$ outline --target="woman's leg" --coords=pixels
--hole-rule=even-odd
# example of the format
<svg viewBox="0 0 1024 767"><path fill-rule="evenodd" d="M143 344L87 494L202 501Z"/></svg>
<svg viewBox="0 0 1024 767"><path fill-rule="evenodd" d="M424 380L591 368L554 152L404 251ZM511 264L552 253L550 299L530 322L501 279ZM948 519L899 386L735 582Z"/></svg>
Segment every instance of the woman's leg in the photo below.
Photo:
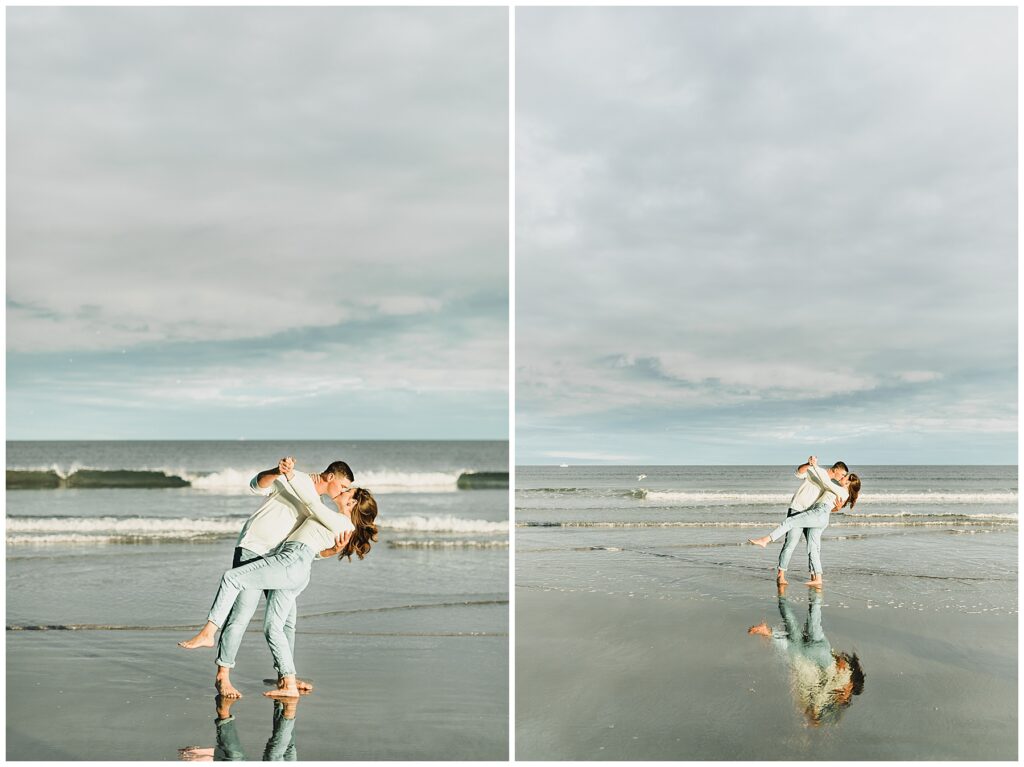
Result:
<svg viewBox="0 0 1024 767"><path fill-rule="evenodd" d="M186 649L195 649L201 647L212 647L217 628L223 626L239 594L248 589L282 589L293 588L308 577L308 568L303 565L303 559L292 550L286 550L277 554L228 571L222 576L216 597L209 613L206 625L191 639L177 644Z"/></svg>
<svg viewBox="0 0 1024 767"><path fill-rule="evenodd" d="M810 584L818 584L822 582L823 571L822 567L820 554L821 546L821 539L824 528L805 529L808 537L808 563L811 576Z"/></svg>
<svg viewBox="0 0 1024 767"><path fill-rule="evenodd" d="M805 511L794 514L788 517L767 536L747 540L764 548L769 542L773 542L782 538L791 530L795 528L823 528L827 526L829 519L829 507L823 503L816 505Z"/></svg>
<svg viewBox="0 0 1024 767"><path fill-rule="evenodd" d="M298 595L302 589L280 589L270 591L267 602L264 625L264 634L273 657L275 666L283 682L282 687L264 694L274 697L296 697L299 693L295 679L295 669L291 646L285 629L285 625L292 613Z"/></svg>

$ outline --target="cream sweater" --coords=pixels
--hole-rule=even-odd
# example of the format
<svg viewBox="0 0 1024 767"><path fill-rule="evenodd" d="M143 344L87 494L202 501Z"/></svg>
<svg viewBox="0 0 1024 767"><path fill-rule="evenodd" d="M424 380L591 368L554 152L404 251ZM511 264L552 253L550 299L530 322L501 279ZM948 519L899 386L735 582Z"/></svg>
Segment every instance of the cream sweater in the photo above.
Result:
<svg viewBox="0 0 1024 767"><path fill-rule="evenodd" d="M290 490L289 494L297 498L306 513L305 519L285 540L304 543L316 553L334 546L338 535L356 528L347 516L323 504L310 476L304 473L294 472L291 478L281 477L280 481Z"/></svg>

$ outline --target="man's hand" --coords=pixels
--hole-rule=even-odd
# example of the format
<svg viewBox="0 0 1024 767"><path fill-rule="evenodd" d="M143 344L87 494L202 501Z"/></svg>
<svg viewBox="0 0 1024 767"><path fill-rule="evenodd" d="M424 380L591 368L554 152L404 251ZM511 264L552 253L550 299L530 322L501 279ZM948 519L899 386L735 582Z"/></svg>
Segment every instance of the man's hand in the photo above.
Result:
<svg viewBox="0 0 1024 767"><path fill-rule="evenodd" d="M295 461L294 457L287 456L279 460L278 468L278 472L290 479L294 473Z"/></svg>

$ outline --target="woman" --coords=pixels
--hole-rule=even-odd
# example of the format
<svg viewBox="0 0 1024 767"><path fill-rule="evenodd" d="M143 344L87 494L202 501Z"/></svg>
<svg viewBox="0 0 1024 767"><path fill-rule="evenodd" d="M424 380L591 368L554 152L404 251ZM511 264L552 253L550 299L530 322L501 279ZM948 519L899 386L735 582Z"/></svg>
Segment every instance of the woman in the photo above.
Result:
<svg viewBox="0 0 1024 767"><path fill-rule="evenodd" d="M817 591L811 592L805 626L801 630L795 614L784 596L784 591L780 586L778 604L785 627L784 631L773 631L765 621L748 629L748 634L766 637L785 650L789 658L792 688L795 698L809 725L817 727L823 724L837 722L843 711L852 701L852 696L862 694L865 676L858 655L834 650L823 631L822 624L821 597Z"/></svg>
<svg viewBox="0 0 1024 767"><path fill-rule="evenodd" d="M823 573L820 556L820 542L823 531L828 526L831 513L847 506L854 508L861 486L859 476L855 474L847 474L837 485L822 471L818 470L816 458L812 457L809 461L808 477L820 486L824 492L820 500L808 510L790 516L767 536L747 540L756 545L765 548L769 542L774 542L784 537L791 529L802 528L806 530L811 579L805 584L814 587L821 587L823 583Z"/></svg>
<svg viewBox="0 0 1024 767"><path fill-rule="evenodd" d="M284 630L284 623L297 597L308 584L312 562L317 552L333 546L336 538L347 531L352 534L339 555L339 559L355 554L362 560L377 539L377 504L371 493L363 488L350 488L334 499L340 512L333 512L318 501L305 503L310 515L270 556L228 571L223 576L206 624L194 637L178 644L185 649L213 646L216 631L224 624L237 597L245 589L270 590L266 609L271 618L267 623L266 638L282 679L281 688L264 694L273 697L297 697L299 693L296 683L294 663ZM294 471L285 475L290 484L294 476Z"/></svg>

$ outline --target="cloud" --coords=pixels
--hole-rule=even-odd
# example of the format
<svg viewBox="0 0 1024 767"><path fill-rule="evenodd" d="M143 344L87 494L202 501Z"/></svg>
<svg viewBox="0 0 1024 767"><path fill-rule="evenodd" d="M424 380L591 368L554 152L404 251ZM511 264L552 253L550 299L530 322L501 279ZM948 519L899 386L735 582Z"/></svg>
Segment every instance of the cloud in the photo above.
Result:
<svg viewBox="0 0 1024 767"><path fill-rule="evenodd" d="M407 418L417 395L450 416L453 429L466 429L452 398L461 392L466 408L478 407L481 423L494 424L492 402L507 397L508 179L507 14L501 8L21 8L8 13L7 343L11 401L62 403L65 422L84 423L102 408L112 434L135 427L117 416L118 409L176 408L182 430L209 431L209 409L299 408L365 391L362 416L381 425ZM16 433L31 439L37 421L21 416Z"/></svg>
<svg viewBox="0 0 1024 767"><path fill-rule="evenodd" d="M554 458L561 458L559 459L603 462L616 462L620 463L635 460L636 456L630 455L613 454L589 451L583 452L569 452L545 451L543 455Z"/></svg>
<svg viewBox="0 0 1024 767"><path fill-rule="evenodd" d="M21 9L11 12L9 91L8 294L14 301L51 311L49 323L20 310L9 313L9 343L18 350L108 347L166 340L250 337L302 326L339 324L352 315L351 306L369 298L384 314L432 311L467 285L500 284L506 277L506 76L499 9L60 9ZM81 317L87 305L98 307L92 316Z"/></svg>
<svg viewBox="0 0 1024 767"><path fill-rule="evenodd" d="M777 452L780 435L885 435L885 424L935 429L944 436L929 448L946 462L969 451L946 427L992 430L1005 421L1004 400L1016 375L1016 43L1012 10L925 8L691 8L523 8L517 15L517 443L529 458L558 443L547 426L574 427L593 440L657 434L665 423L699 424L683 460L702 460L716 436L747 432L766 456ZM987 414L930 425L928 419L964 397L989 402ZM842 415L847 423L819 429L802 419L822 406Z"/></svg>

